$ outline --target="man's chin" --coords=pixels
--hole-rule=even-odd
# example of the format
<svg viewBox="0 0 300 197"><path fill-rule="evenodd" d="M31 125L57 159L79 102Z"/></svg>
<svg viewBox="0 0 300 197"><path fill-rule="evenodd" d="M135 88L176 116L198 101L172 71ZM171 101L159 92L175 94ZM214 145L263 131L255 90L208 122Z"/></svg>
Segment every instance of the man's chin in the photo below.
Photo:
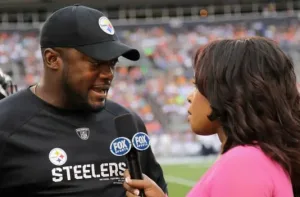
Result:
<svg viewBox="0 0 300 197"><path fill-rule="evenodd" d="M93 111L98 111L104 108L105 106L106 100L102 100L104 101L92 102L94 103L89 103L90 109Z"/></svg>

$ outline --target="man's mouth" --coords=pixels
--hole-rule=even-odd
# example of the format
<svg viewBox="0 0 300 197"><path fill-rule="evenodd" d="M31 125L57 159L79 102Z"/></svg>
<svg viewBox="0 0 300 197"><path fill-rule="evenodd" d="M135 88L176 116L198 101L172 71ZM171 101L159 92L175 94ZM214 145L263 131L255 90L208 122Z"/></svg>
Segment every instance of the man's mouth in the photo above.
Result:
<svg viewBox="0 0 300 197"><path fill-rule="evenodd" d="M97 94L98 94L99 97L101 97L101 100L105 100L107 96L109 88L109 86L105 85L107 86L94 86L91 90L95 92Z"/></svg>
<svg viewBox="0 0 300 197"><path fill-rule="evenodd" d="M105 95L107 95L108 91L108 89L95 89L93 88L92 90L98 93Z"/></svg>
<svg viewBox="0 0 300 197"><path fill-rule="evenodd" d="M95 86L91 89L94 91L101 94L105 94L106 95L107 94L110 87L109 85L104 85L106 86Z"/></svg>

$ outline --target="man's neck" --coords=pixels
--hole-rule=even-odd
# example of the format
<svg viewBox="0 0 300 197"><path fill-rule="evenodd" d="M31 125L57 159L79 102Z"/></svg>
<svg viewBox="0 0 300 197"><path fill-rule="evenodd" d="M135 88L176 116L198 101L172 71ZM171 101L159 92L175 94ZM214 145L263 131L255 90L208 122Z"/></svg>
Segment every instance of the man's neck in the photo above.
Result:
<svg viewBox="0 0 300 197"><path fill-rule="evenodd" d="M64 100L65 100L64 93L57 88L56 88L55 84L47 85L42 79L41 81L31 88L31 91L38 97L51 105L52 105L59 108L66 108Z"/></svg>

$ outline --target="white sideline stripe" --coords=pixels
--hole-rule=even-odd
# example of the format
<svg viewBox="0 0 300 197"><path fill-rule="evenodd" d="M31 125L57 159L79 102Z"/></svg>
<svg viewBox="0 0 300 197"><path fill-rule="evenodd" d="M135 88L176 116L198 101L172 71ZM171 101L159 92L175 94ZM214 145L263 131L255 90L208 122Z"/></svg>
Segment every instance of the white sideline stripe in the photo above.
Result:
<svg viewBox="0 0 300 197"><path fill-rule="evenodd" d="M194 164L208 164L208 165L213 163L217 158L217 156L200 156L196 157L183 157L163 158L161 157L156 159L162 165L178 165L189 164L187 165Z"/></svg>
<svg viewBox="0 0 300 197"><path fill-rule="evenodd" d="M193 187L196 183L197 182L186 179L181 178L173 176L165 175L165 177L168 183L169 182L170 182L186 186L191 187Z"/></svg>

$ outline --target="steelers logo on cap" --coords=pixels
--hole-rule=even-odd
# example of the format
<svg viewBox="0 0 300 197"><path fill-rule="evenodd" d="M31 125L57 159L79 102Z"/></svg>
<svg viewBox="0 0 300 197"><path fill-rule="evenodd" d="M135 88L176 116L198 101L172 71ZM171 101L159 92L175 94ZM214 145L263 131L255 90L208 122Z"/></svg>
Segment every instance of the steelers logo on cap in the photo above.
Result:
<svg viewBox="0 0 300 197"><path fill-rule="evenodd" d="M67 155L65 151L60 148L55 148L51 150L49 154L49 159L53 165L60 166L66 163L67 159Z"/></svg>
<svg viewBox="0 0 300 197"><path fill-rule="evenodd" d="M115 31L113 26L107 17L103 16L99 18L99 25L102 30L106 33L112 35L114 35Z"/></svg>

